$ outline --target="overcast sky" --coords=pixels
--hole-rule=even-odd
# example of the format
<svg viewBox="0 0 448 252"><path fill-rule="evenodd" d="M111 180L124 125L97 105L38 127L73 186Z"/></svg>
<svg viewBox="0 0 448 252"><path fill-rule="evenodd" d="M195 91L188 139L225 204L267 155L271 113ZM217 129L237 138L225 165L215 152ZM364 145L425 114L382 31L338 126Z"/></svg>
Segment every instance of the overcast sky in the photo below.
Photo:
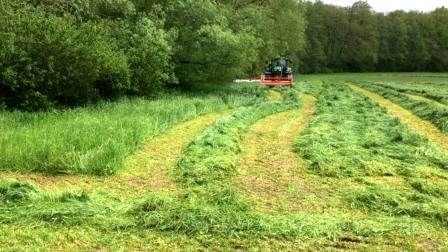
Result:
<svg viewBox="0 0 448 252"><path fill-rule="evenodd" d="M443 6L448 8L448 0L368 0L368 3L372 6L375 11L380 12L390 12L399 9L408 11L411 10L426 11L430 11ZM357 0L322 0L323 2L336 5L345 6L351 6Z"/></svg>

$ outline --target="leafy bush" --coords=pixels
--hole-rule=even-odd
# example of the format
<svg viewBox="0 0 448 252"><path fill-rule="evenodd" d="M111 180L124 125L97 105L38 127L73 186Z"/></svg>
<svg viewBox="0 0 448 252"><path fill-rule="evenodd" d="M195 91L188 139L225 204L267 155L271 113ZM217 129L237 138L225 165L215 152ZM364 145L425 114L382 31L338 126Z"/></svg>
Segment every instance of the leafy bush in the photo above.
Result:
<svg viewBox="0 0 448 252"><path fill-rule="evenodd" d="M427 197L423 194L404 191L385 187L375 186L371 186L366 189L353 192L347 195L346 198L352 208L364 209L375 212L382 212L394 216L409 216L427 219L441 224L445 226L448 225L448 208L442 203L443 201L433 197Z"/></svg>
<svg viewBox="0 0 448 252"><path fill-rule="evenodd" d="M33 5L19 3L15 1L2 5L0 20L0 37L2 41L0 45L0 102L9 108L28 110L48 109L58 105L80 105L104 99L116 98L126 94L151 95L161 90L165 84L176 82L173 72L173 65L171 61L172 50L170 45L171 35L148 18L140 17L124 20L119 18L135 17L136 13L132 3L124 0L80 1L37 1L30 1Z"/></svg>
<svg viewBox="0 0 448 252"><path fill-rule="evenodd" d="M147 96L159 91L168 83L175 83L176 79L174 75L173 65L171 61L172 52L172 48L170 44L172 34L166 32L150 19L146 18L139 18L136 23L120 22L114 29L114 36L119 41L120 46L127 56L131 78L132 85L130 89L129 93Z"/></svg>
<svg viewBox="0 0 448 252"><path fill-rule="evenodd" d="M105 96L122 94L130 85L126 58L124 54L119 52L115 43L108 37L106 28L99 24L87 22L77 26L74 19L70 16L59 17L46 14L42 9L24 5L19 8L12 8L2 11L0 18L0 33L2 37L0 48L0 90L5 103L8 107L29 110L52 107L56 105L76 105L98 100L101 96Z"/></svg>
<svg viewBox="0 0 448 252"><path fill-rule="evenodd" d="M229 27L229 22L225 8L221 8L209 0L189 1L178 1L172 9L167 14L166 28L176 30L178 35L175 41L175 53L174 58L176 65L176 75L182 83L187 83L228 80L234 78L242 73L247 69L246 60L257 55L257 51L258 41L249 34L245 32L236 32ZM253 48L248 48L250 44Z"/></svg>

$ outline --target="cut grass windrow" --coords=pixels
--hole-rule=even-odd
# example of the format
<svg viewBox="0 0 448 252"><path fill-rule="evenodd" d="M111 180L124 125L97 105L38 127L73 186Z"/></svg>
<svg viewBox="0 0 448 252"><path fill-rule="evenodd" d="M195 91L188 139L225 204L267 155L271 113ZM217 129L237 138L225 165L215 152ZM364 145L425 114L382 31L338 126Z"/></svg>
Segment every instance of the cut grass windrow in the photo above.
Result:
<svg viewBox="0 0 448 252"><path fill-rule="evenodd" d="M325 177L352 177L358 186L337 189L340 197L344 198L349 207L353 209L365 210L369 213L381 213L391 216L409 216L423 219L445 227L448 225L448 205L446 205L446 192L443 188L448 184L448 160L445 154L433 144L423 137L410 131L408 127L395 118L389 115L386 110L366 96L352 92L350 88L343 84L319 84L305 85L304 89L312 93L320 94L316 118L311 123L309 128L302 133L296 145L296 150L304 159L308 160L310 172Z"/></svg>
<svg viewBox="0 0 448 252"><path fill-rule="evenodd" d="M126 159L123 171L115 176L109 176L65 175L53 176L37 174L4 173L0 172L0 177L4 178L31 181L35 184L44 189L56 189L63 190L67 188L74 190L83 191L87 193L106 194L115 194L121 197L138 197L148 192L174 192L178 189L176 185L172 180L172 174L185 146L192 141L195 136L208 127L218 118L228 115L231 111L226 111L219 113L211 113L176 125L162 134L148 141L140 151Z"/></svg>
<svg viewBox="0 0 448 252"><path fill-rule="evenodd" d="M268 102L249 107L243 107L238 109L228 117L220 120L198 137L185 149L183 158L179 161L177 175L178 181L186 191L182 201L178 202L167 199L153 198L144 203L139 209L142 214L142 225L163 230L175 230L184 229L183 232L193 233L206 231L212 233L216 229L234 233L236 228L231 225L242 225L243 230L248 228L243 225L256 225L251 228L262 224L253 221L259 218L248 213L248 206L239 197L230 180L237 172L235 166L240 149L240 137L253 124L260 119L272 114L292 109L298 106L297 94L292 90L282 90L284 98L282 102ZM213 222L218 222L223 226L216 227ZM175 217L182 214L182 218Z"/></svg>
<svg viewBox="0 0 448 252"><path fill-rule="evenodd" d="M372 238L387 234L402 235L409 232L415 235L427 233L432 227L410 219L399 217L385 217L353 216L349 213L341 212L326 214L318 213L276 214L272 215L255 212L253 208L244 201L235 189L233 180L237 171L235 167L237 155L240 151L239 143L240 135L259 119L270 114L296 107L290 98L285 98L283 104L277 103L265 104L249 108L242 108L229 117L218 122L200 136L185 150L185 154L178 166L178 180L184 187L185 193L178 198L163 197L156 195L145 199L128 213L137 216L137 226L168 232L182 233L192 236L204 236L251 238L261 237L292 240L307 240L313 238L317 238L325 240L336 240L341 237L360 236L362 240L368 237ZM403 226L409 227L419 225L419 229L411 231Z"/></svg>
<svg viewBox="0 0 448 252"><path fill-rule="evenodd" d="M252 126L249 132L242 137L241 146L243 146L243 152L239 159L237 166L240 175L235 184L246 200L250 200L251 204L255 205L257 209L266 212L300 209L301 201L290 200L290 193L295 193L295 188L306 184L301 175L298 169L302 162L292 150L293 143L298 133L306 128L309 121L315 110L315 98L308 95L300 94L302 104L301 108L269 116L259 121Z"/></svg>
<svg viewBox="0 0 448 252"><path fill-rule="evenodd" d="M421 96L416 95L408 94L408 98L409 97L414 100L419 101L423 101L436 106L442 108L447 109L448 107L448 105L441 103L438 102L434 100Z"/></svg>
<svg viewBox="0 0 448 252"><path fill-rule="evenodd" d="M405 83L383 82L375 82L374 84L385 88L392 89L400 93L404 93L417 96L423 97L429 100L434 101L440 104L448 105L448 91L447 86L442 83L437 84L431 83Z"/></svg>
<svg viewBox="0 0 448 252"><path fill-rule="evenodd" d="M409 110L421 118L429 121L439 128L442 132L447 133L448 131L448 108L445 108L426 101L413 99L406 95L391 89L389 89L370 83L363 82L355 84L359 86L368 90L376 93L388 99Z"/></svg>
<svg viewBox="0 0 448 252"><path fill-rule="evenodd" d="M348 86L323 84L319 93L321 101L317 110L318 115L317 119L311 122L311 126L305 130L296 146L297 152L304 158L310 161L310 169L322 175L331 176L384 175L405 173L409 171L417 171L419 167L427 166L448 169L448 160L443 152L422 136L411 132L406 126L400 123L399 119L387 115L386 110L374 102L370 98L353 93Z"/></svg>
<svg viewBox="0 0 448 252"><path fill-rule="evenodd" d="M185 188L187 193L176 198L165 197L158 195L145 199L127 213L125 220L136 216L136 226L155 229L161 231L174 231L189 234L213 233L218 234L244 233L248 230L247 235L258 233L260 228L266 233L272 228L271 223L266 220L260 220L258 215L247 212L247 206L237 198L235 191L231 188L229 179L235 172L234 166L239 150L239 137L251 125L256 121L268 115L293 108L298 105L294 91L284 92L286 102L263 103L249 107L242 107L227 117L217 122L189 145L184 151L185 155L178 165L178 179ZM98 209L90 204L90 200L85 200L84 207L72 213L73 205L58 201L48 209L43 194L33 187L13 182L4 186L2 190L2 196L6 199L14 198L16 194L24 196L13 202L5 199L0 216L4 224L13 223L19 223L26 220L30 222L37 221L44 221L59 222L59 219L45 217L47 209L54 212L66 226L78 222L78 217L88 221L96 223L100 218L103 208ZM112 214L106 214L105 223L109 223ZM30 212L26 218L18 213ZM114 209L116 215L120 216L119 209ZM33 211L28 207L32 201ZM290 232L282 231L279 225L277 232ZM124 225L119 222L117 226Z"/></svg>
<svg viewBox="0 0 448 252"><path fill-rule="evenodd" d="M445 152L448 151L448 136L444 133L440 131L440 129L430 122L423 119L414 114L410 111L396 104L380 95L365 89L352 85L352 89L357 92L367 96L388 110L388 112L400 119L404 123L408 125L413 129L439 145Z"/></svg>

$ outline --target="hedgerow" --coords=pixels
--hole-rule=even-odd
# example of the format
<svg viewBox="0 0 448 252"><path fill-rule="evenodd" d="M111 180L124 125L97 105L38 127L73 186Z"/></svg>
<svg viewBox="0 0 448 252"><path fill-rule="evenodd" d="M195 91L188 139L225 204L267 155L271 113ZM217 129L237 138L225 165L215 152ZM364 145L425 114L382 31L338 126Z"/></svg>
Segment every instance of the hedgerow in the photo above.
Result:
<svg viewBox="0 0 448 252"><path fill-rule="evenodd" d="M284 54L286 50L276 44L276 38L267 36L270 25L261 25L255 29L251 24L262 21L251 10L256 6L248 4L234 10L231 4L222 4L212 0L190 1L169 1L103 0L50 1L44 0L0 0L0 87L0 103L2 107L32 111L87 104L106 99L110 100L127 95L148 96L152 97L171 87L175 87L180 83L183 87L193 84L211 82L221 83L261 71L266 60L274 55ZM282 4L288 5L291 13L295 13L293 23L304 28L301 3L289 0ZM295 33L284 34L296 38L289 43L288 50L296 52L300 49L303 31L299 30ZM284 20L272 15L267 18L281 24ZM256 12L272 12L271 8L263 7ZM265 54L266 49L270 51L269 55Z"/></svg>

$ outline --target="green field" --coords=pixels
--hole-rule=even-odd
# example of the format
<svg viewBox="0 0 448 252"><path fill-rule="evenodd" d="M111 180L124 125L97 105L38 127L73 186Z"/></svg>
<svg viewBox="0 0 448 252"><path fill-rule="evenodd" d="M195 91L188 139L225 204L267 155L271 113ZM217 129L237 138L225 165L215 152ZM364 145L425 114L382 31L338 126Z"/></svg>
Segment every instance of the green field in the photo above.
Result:
<svg viewBox="0 0 448 252"><path fill-rule="evenodd" d="M447 250L448 235L448 74L416 73L384 74L366 74L298 75L293 89L268 89L255 84L201 85L183 93L171 92L152 100L131 98L73 109L44 112L0 112L0 251L47 250L69 251L222 250L285 250L438 251Z"/></svg>

